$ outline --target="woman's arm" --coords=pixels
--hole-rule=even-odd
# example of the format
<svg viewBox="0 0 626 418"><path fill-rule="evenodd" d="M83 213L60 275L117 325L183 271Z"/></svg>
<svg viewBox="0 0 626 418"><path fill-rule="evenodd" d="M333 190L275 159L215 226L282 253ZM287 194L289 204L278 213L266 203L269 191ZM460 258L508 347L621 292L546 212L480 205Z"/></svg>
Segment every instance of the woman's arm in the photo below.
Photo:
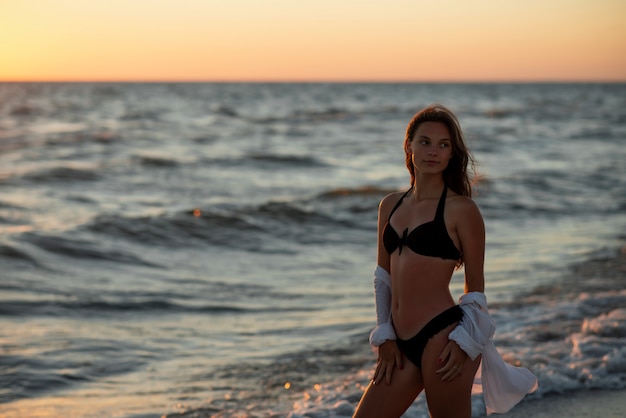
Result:
<svg viewBox="0 0 626 418"><path fill-rule="evenodd" d="M384 269L386 284L381 283L381 279L378 274L375 280L375 295L377 315L377 327L372 333L370 337L370 341L375 341L377 345L378 353L377 367L373 379L374 384L379 384L384 378L387 384L390 384L393 372L396 366L402 369L402 356L397 346L394 338L386 338L393 334L391 320L391 286L389 272L390 274L390 256L384 247L383 238L383 232L390 212L401 196L401 193L393 193L382 199L379 205L378 216L377 239L377 274L380 273L379 269ZM385 338L383 342L380 338L375 338L376 331L382 329Z"/></svg>
<svg viewBox="0 0 626 418"><path fill-rule="evenodd" d="M370 343L375 351L387 340L394 340L396 337L391 321L391 278L389 273L390 267L390 258L384 247L382 236L388 215L390 197L388 196L383 199L379 205L378 220L378 231L377 248L378 246L377 266L374 273L374 286L376 317L376 328L370 333Z"/></svg>
<svg viewBox="0 0 626 418"><path fill-rule="evenodd" d="M465 277L465 293L474 292L484 292L484 267L485 245L485 230L483 218L476 204L470 198L463 198L458 208L459 217L457 217L456 230L464 259Z"/></svg>
<svg viewBox="0 0 626 418"><path fill-rule="evenodd" d="M383 198L379 204L378 211L377 236L377 264L389 273L390 271L390 256L384 247L383 238L383 232L391 210L399 198L397 197L398 193L394 193Z"/></svg>
<svg viewBox="0 0 626 418"><path fill-rule="evenodd" d="M450 205L452 216L452 221L463 256L465 272L465 294L472 292L484 292L484 271L485 237L484 221L476 204L470 198L460 197L454 201L454 205ZM456 341L450 340L440 355L440 361L444 365L436 372L442 375L442 381L452 380L458 376L469 356L467 352L462 349ZM459 328L464 323L462 319Z"/></svg>

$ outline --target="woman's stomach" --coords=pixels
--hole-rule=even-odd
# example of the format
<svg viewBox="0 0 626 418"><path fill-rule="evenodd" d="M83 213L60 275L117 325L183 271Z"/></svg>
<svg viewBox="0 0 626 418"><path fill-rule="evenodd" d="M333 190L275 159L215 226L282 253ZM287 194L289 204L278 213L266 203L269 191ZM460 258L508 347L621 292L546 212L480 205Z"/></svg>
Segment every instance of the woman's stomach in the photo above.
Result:
<svg viewBox="0 0 626 418"><path fill-rule="evenodd" d="M392 300L392 318L394 327L399 338L408 339L416 334L434 317L455 304L449 289L449 285L455 264L449 260L445 260L417 255L412 255L411 260L392 260L391 272Z"/></svg>

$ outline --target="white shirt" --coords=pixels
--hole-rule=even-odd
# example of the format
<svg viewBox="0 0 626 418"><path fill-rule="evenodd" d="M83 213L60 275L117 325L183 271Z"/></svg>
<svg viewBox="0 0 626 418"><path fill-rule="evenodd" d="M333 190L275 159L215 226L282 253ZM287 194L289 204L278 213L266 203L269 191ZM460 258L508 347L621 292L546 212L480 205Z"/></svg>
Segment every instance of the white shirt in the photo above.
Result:
<svg viewBox="0 0 626 418"><path fill-rule="evenodd" d="M486 295L480 292L471 292L461 296L459 303L464 315L459 324L449 335L449 339L455 341L469 356L473 360L482 353L481 365L475 379L475 384L481 385L487 413L505 413L518 403L526 394L534 392L538 387L538 381L536 376L526 368L512 366L504 361L492 341L496 326L487 309ZM395 340L396 336L391 319L391 279L389 273L381 267L377 266L374 275L375 296L377 320L377 327L370 333L370 343L375 350L386 340Z"/></svg>

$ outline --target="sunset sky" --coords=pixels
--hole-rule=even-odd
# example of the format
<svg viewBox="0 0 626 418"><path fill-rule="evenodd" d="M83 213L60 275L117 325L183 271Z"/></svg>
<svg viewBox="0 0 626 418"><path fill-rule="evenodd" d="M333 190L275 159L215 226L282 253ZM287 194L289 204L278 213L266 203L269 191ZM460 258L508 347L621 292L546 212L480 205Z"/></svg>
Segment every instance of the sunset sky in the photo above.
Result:
<svg viewBox="0 0 626 418"><path fill-rule="evenodd" d="M626 81L626 0L616 0L325 0L0 0L0 80L9 81L407 81Z"/></svg>

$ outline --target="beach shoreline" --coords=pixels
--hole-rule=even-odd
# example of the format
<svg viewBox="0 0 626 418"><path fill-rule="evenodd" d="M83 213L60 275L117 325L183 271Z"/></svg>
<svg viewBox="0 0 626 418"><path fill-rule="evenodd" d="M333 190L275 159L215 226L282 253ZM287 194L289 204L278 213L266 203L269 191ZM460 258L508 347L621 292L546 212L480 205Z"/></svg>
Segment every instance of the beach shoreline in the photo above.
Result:
<svg viewBox="0 0 626 418"><path fill-rule="evenodd" d="M518 418L524 417L551 418L559 417L590 418L605 417L613 418L626 416L626 389L619 384L614 388L585 388L560 390L550 381L550 377L543 381L540 375L539 390L527 396L509 412L502 414L493 414L489 417ZM623 242L623 238L618 236L619 244L589 253L584 260L569 266L562 279L552 284L549 290L550 298L554 300L574 300L588 293L600 292L604 293L614 291L626 275L626 246ZM300 407L286 417L290 418L319 416L323 417L336 418L350 416L338 407L343 404L337 404L327 410L318 410L311 402L312 409L307 409L305 401L305 408ZM425 416L424 403L418 399L403 416L410 418ZM535 298L538 291L532 291L522 300L531 305L538 302ZM473 416L485 418L484 408L481 412L474 410ZM585 319L576 320L575 329L582 327ZM360 394L355 392L351 394L357 399ZM361 385L365 385L367 381L359 380ZM538 292L545 292L547 288L541 288ZM361 374L360 379L365 375Z"/></svg>
<svg viewBox="0 0 626 418"><path fill-rule="evenodd" d="M513 418L524 418L528 417L539 418L556 418L560 417L575 418L622 418L626 413L626 390L590 390L586 391L579 391L556 396L548 396L538 399L530 399L523 401L506 414L493 414L492 417Z"/></svg>
<svg viewBox="0 0 626 418"><path fill-rule="evenodd" d="M523 400L510 411L504 414L495 414L491 416L507 418L520 418L524 417L545 418L565 417L574 418L620 418L626 416L626 389L606 390L589 389L539 397L531 395ZM615 249L613 255L592 257L571 266L571 271L575 276L587 279L580 281L562 293L569 294L588 291L599 291L614 290L615 280L626 277L626 245L622 245Z"/></svg>

